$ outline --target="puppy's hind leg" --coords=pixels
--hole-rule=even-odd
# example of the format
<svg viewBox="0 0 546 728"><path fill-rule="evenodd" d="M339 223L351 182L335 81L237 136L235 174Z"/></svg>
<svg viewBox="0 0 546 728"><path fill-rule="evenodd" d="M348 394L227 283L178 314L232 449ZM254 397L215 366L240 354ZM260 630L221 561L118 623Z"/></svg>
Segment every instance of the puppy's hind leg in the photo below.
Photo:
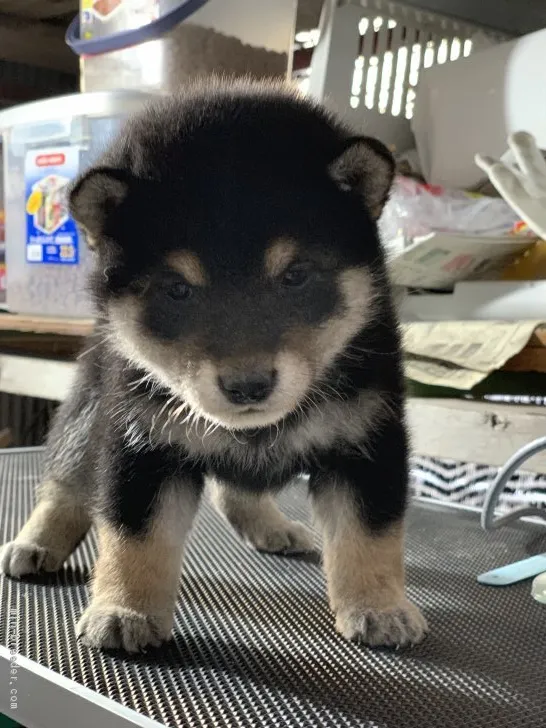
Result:
<svg viewBox="0 0 546 728"><path fill-rule="evenodd" d="M269 494L256 494L240 490L234 486L212 479L210 483L212 503L247 544L259 551L289 554L309 552L314 550L314 540L312 532L302 523L290 521L279 509L273 497Z"/></svg>
<svg viewBox="0 0 546 728"><path fill-rule="evenodd" d="M15 578L44 571L49 572L57 571L86 533L91 524L86 483L89 476L86 454L88 437L96 406L92 401L81 404L81 390L60 406L49 437L44 481L39 488L37 505L15 540L5 545L0 552L0 571Z"/></svg>

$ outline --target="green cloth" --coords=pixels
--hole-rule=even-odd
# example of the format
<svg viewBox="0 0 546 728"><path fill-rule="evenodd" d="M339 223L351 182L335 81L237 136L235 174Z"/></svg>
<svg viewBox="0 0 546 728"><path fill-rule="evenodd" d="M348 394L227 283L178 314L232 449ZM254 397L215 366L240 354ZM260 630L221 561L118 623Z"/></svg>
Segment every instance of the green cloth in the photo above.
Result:
<svg viewBox="0 0 546 728"><path fill-rule="evenodd" d="M19 724L8 717L0 714L0 728L22 728Z"/></svg>

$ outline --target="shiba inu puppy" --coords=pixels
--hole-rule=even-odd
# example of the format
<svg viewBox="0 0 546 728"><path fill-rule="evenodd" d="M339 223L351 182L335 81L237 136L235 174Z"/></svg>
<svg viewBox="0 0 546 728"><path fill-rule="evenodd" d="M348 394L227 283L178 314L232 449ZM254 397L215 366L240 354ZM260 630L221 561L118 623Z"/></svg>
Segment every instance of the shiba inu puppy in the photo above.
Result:
<svg viewBox="0 0 546 728"><path fill-rule="evenodd" d="M407 496L407 447L399 335L376 224L392 183L394 166L390 153L378 140L353 136L325 110L281 86L213 83L155 103L133 119L101 159L72 185L69 208L95 251L96 265L91 284L97 308L97 328L80 362L78 379L69 398L61 405L49 437L44 478L37 507L16 539L3 548L0 565L10 577L59 569L93 521L97 524L100 551L93 578L91 602L77 626L80 637L90 646L137 651L170 638L178 589L183 547L207 480L217 508L249 545L263 551L287 553L312 549L312 535L302 524L291 522L276 507L273 495L301 473L308 474L310 495L323 538L323 559L330 603L340 634L372 646L417 644L428 629L422 614L404 595L403 522Z"/></svg>

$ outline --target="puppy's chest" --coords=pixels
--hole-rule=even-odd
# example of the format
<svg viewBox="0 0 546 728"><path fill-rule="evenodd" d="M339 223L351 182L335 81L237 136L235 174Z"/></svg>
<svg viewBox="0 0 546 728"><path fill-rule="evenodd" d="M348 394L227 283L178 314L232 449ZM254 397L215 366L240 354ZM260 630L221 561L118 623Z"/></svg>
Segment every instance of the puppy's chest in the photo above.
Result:
<svg viewBox="0 0 546 728"><path fill-rule="evenodd" d="M125 443L136 450L168 446L178 449L187 457L217 471L222 468L237 473L240 479L244 473L283 477L302 471L307 463L313 461L317 453L339 445L364 442L381 412L382 400L375 394L350 402L327 402L311 411L299 420L255 431L230 431L201 419L194 419L177 416L160 404L149 402L144 405L128 401L119 421L123 430Z"/></svg>
<svg viewBox="0 0 546 728"><path fill-rule="evenodd" d="M361 393L351 401L326 401L308 411L301 418L254 431L231 431L200 418L185 417L183 406L178 409L166 407L160 403L150 401L143 405L128 400L123 417L126 425L134 424L141 436L158 445L177 445L186 449L190 455L197 457L214 457L231 456L236 459L254 458L261 462L274 462L279 459L299 458L318 449L328 449L337 443L356 443L364 441L384 415L385 402L380 393L370 391Z"/></svg>
<svg viewBox="0 0 546 728"><path fill-rule="evenodd" d="M136 401L129 398L116 411L115 426L122 434L125 446L138 452L166 446L177 450L188 459L202 463L206 468L221 464L242 471L275 471L286 467L301 455L292 447L292 439L282 425L253 432L232 432L200 418L188 418L184 416L184 411L166 407L161 403Z"/></svg>
<svg viewBox="0 0 546 728"><path fill-rule="evenodd" d="M299 464L305 459L307 452L294 446L294 432L283 432L280 427L250 432L234 432L212 426L203 420L194 423L174 424L155 426L151 431L151 441L163 446L166 444L177 448L190 458L201 462L209 469L228 477L231 472L240 481L247 473L253 477L270 478L298 468ZM310 442L307 449L311 450Z"/></svg>

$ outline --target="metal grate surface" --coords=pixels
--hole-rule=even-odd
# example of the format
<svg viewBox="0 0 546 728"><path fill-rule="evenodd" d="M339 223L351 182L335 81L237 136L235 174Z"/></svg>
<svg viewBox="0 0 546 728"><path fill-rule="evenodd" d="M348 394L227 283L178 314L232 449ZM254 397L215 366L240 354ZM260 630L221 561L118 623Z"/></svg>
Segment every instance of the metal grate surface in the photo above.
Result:
<svg viewBox="0 0 546 728"><path fill-rule="evenodd" d="M546 608L531 600L529 582L500 590L478 586L475 574L546 549L546 532L538 526L522 525L485 536L472 513L433 506L414 506L409 518L408 559L410 594L425 610L433 632L424 644L407 652L373 651L349 644L336 636L326 604L320 566L312 559L293 559L255 554L245 547L205 503L190 542L177 612L175 640L167 646L137 658L100 654L75 643L74 624L87 602L86 578L96 550L92 537L82 544L62 573L43 581L17 583L0 577L0 644L6 644L8 606L18 610L17 649L20 653L167 726L307 727L442 728L543 728L546 723L546 692L544 688L544 662L546 655ZM0 455L0 542L13 538L30 509L41 463L39 450ZM281 497L281 506L290 517L308 518L304 494L291 489Z"/></svg>

